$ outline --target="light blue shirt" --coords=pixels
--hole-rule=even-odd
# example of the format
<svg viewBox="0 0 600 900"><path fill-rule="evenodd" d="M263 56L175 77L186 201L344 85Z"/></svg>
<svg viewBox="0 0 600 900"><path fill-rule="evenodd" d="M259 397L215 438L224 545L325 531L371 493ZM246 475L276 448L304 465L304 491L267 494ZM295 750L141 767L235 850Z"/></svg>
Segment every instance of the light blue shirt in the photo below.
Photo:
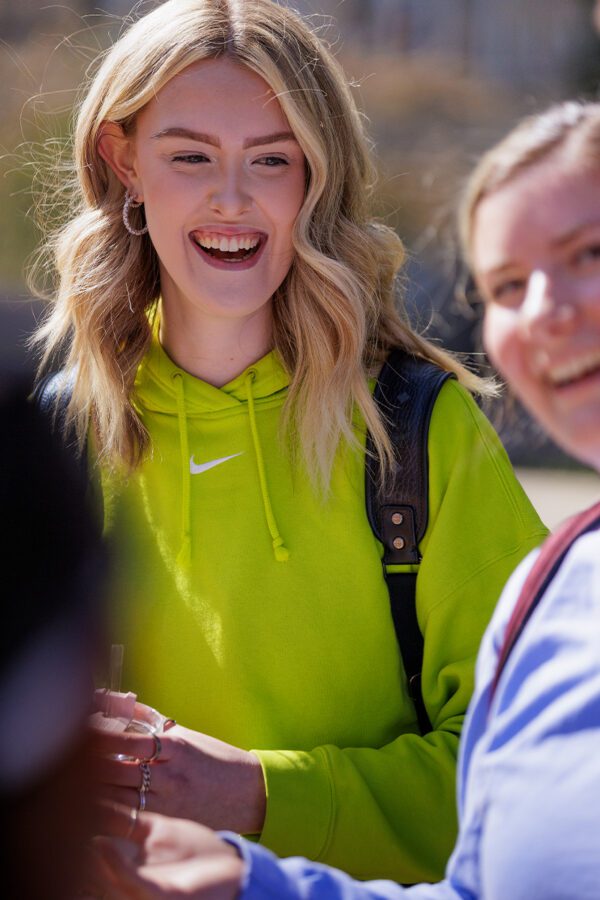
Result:
<svg viewBox="0 0 600 900"><path fill-rule="evenodd" d="M247 864L242 900L265 898L285 900L527 900L600 900L600 531L579 538L568 555L509 658L490 707L490 691L507 622L538 550L521 563L507 584L481 646L476 671L476 687L463 730L458 772L459 835L442 883L403 888L389 881L358 882L337 870L299 858L280 860L266 849L229 834L223 835L239 848Z"/></svg>

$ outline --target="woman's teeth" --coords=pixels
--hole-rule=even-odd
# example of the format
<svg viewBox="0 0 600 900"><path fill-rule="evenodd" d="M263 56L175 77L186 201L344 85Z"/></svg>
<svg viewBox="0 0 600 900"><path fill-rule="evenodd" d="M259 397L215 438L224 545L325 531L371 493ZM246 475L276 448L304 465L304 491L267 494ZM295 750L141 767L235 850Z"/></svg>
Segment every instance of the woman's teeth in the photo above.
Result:
<svg viewBox="0 0 600 900"><path fill-rule="evenodd" d="M255 251L260 243L260 236L256 234L228 236L206 233L193 233L193 239L198 246L207 251L218 251L218 253L237 254L241 251Z"/></svg>
<svg viewBox="0 0 600 900"><path fill-rule="evenodd" d="M593 372L600 368L600 351L596 351L579 358L558 366L554 366L548 373L548 378L551 383L556 386L562 386L568 384Z"/></svg>

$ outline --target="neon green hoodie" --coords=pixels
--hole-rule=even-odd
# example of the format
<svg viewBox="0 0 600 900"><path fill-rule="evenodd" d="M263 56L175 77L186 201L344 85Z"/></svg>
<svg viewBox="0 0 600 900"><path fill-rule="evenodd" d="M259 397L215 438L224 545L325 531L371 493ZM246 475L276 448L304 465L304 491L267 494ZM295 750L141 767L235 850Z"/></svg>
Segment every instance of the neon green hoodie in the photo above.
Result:
<svg viewBox="0 0 600 900"><path fill-rule="evenodd" d="M267 814L261 841L281 855L299 854L343 868L358 877L390 877L403 882L439 879L456 836L455 761L462 720L472 691L474 661L480 639L506 578L523 556L543 538L545 531L518 484L494 431L464 389L455 382L446 382L434 409L430 432L430 514L417 590L418 617L425 641L422 689L434 732L421 738L407 693L381 568L382 548L371 532L364 508L364 454L346 447L339 450L327 501L316 496L300 465L294 470L278 431L289 378L272 352L219 390L178 369L155 340L137 375L136 403L152 438L153 454L126 483L105 480L107 527L117 548L116 573L122 615L116 638L126 644L124 686L180 723L259 754L267 786Z"/></svg>

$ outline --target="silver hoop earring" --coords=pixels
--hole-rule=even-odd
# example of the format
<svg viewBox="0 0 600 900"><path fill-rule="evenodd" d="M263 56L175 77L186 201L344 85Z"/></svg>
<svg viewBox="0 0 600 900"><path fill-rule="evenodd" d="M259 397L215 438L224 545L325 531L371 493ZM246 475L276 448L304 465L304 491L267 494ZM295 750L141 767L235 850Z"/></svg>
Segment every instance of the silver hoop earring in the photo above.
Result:
<svg viewBox="0 0 600 900"><path fill-rule="evenodd" d="M122 215L124 225L127 231L132 235L138 236L146 234L148 231L148 227L146 224L142 229L137 229L132 226L129 219L129 215L130 209L138 208L143 206L143 202L137 201L127 190L126 192Z"/></svg>

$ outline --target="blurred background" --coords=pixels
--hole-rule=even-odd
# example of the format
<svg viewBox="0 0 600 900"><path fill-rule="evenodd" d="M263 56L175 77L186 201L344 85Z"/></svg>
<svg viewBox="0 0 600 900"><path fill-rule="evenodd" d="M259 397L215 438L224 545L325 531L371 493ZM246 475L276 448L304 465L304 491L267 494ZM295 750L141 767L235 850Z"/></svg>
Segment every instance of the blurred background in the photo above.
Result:
<svg viewBox="0 0 600 900"><path fill-rule="evenodd" d="M480 313L476 303L464 300L466 281L458 263L453 228L453 213L464 179L479 154L498 139L521 116L568 97L598 98L600 83L600 0L290 0L290 4L312 19L313 25L331 46L345 68L374 140L380 175L376 199L377 215L396 229L406 243L410 257L403 288L414 324L486 370L479 340ZM54 6L31 0L0 0L0 353L4 366L29 374L35 363L23 345L43 307L28 295L23 270L37 243L35 173L49 170L43 160L51 157L39 148L32 154L32 145L43 140L50 149L66 152L73 105L97 54L118 36L131 11L132 0L71 0ZM550 524L600 496L598 477L577 468L539 433L523 412L504 401L489 411L533 500ZM137 3L135 10L149 10L156 1Z"/></svg>

